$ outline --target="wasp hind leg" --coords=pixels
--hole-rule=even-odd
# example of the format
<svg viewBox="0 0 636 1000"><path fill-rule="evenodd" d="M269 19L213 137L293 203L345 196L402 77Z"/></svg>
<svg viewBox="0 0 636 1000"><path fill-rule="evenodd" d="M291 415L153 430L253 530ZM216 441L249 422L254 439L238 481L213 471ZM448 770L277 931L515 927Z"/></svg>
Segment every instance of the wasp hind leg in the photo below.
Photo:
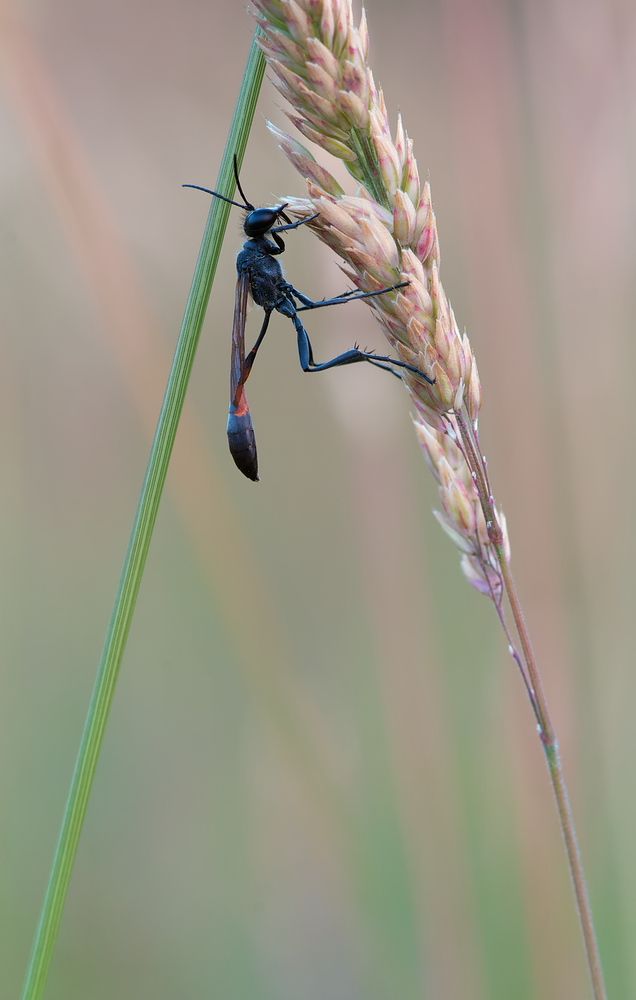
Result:
<svg viewBox="0 0 636 1000"><path fill-rule="evenodd" d="M402 378L396 368L408 371L424 380L429 384L434 384L434 380L417 368L387 356L377 355L371 352L362 351L355 347L343 353L324 363L316 363L313 356L313 350L307 333L298 315L295 312L291 318L296 330L299 359L303 372L317 372L361 362L367 362L377 367L388 371L396 377Z"/></svg>

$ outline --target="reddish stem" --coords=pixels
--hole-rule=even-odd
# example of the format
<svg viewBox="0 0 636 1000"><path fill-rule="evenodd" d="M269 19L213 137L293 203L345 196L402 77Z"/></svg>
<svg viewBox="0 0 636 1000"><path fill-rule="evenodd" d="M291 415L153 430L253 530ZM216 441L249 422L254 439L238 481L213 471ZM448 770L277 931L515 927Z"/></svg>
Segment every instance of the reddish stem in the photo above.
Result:
<svg viewBox="0 0 636 1000"><path fill-rule="evenodd" d="M546 757L558 809L583 936L594 1000L603 1000L607 998L588 896L571 812L560 760L556 735L550 719L548 708L525 621L505 552L503 534L497 518L494 501L490 492L487 474L476 436L470 423L460 411L455 414L463 445L463 451L473 476L486 522L489 538L495 549L523 653L530 682L528 693L539 722L538 729Z"/></svg>

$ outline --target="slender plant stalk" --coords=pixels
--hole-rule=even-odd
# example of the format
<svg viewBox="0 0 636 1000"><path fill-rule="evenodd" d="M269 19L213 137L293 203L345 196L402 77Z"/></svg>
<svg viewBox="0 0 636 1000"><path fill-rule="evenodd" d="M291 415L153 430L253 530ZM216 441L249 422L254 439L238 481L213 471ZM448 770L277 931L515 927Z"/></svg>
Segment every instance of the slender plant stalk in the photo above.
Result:
<svg viewBox="0 0 636 1000"><path fill-rule="evenodd" d="M287 115L303 136L342 160L359 185L355 197L346 195L337 181L298 141L271 126L285 154L307 180L308 199L285 199L291 213L308 220L309 227L346 262L343 271L363 291L374 291L407 281L408 287L367 300L401 360L427 375L433 384L407 372L403 377L416 410L415 428L430 469L438 480L443 511L434 515L462 553L461 568L469 583L493 601L534 711L555 794L581 923L594 1000L605 1000L606 996L592 919L552 723L509 567L510 549L504 515L496 509L478 436L481 389L475 357L466 334L461 336L440 279L438 238L429 185L421 185L413 150L399 117L393 140L382 90L376 88L368 62L368 33L364 11L358 28L353 23L351 0L253 0L265 38L261 44L271 67L278 76L277 88L295 109ZM522 658L511 642L502 604L504 593L508 595L523 654Z"/></svg>
<svg viewBox="0 0 636 1000"><path fill-rule="evenodd" d="M456 417L462 440L470 447L470 466L478 470L475 480L490 540L496 551L502 577L522 649L528 678L527 691L538 721L537 727L544 750L555 797L584 941L589 973L595 1000L605 1000L606 995L599 953L579 850L559 753L557 737L550 718L548 707L526 624L507 557L503 536L487 481L487 473L481 452L471 448L471 430L460 412Z"/></svg>
<svg viewBox="0 0 636 1000"><path fill-rule="evenodd" d="M579 850L559 753L556 735L553 729L523 614L519 602L510 568L504 556L503 545L497 549L507 594L532 684L540 720L540 735L557 804L584 941L590 977L596 999L605 1000L606 995L599 953Z"/></svg>
<svg viewBox="0 0 636 1000"><path fill-rule="evenodd" d="M80 746L56 850L27 968L20 1000L39 1000L43 993L70 879L93 779L148 552L174 442L231 206L219 199L214 199L209 213L150 455L149 460ZM230 198L234 193L233 155L242 162L264 73L265 61L256 41L257 30L249 54L215 189Z"/></svg>

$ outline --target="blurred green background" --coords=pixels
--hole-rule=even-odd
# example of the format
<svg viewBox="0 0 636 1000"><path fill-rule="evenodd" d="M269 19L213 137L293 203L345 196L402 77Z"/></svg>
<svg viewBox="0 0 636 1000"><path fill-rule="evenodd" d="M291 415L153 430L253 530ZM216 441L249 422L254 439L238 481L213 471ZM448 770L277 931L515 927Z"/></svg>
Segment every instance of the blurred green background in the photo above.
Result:
<svg viewBox="0 0 636 1000"><path fill-rule="evenodd" d="M461 579L456 552L429 514L438 497L411 430L408 399L397 382L373 370L339 370L309 380L299 369L291 324L275 319L249 384L263 481L254 486L235 470L225 440L235 253L241 243L240 213L234 211L216 281L92 794L46 993L47 1000L206 998L276 1000L576 1000L587 995L585 965L558 825L533 718L490 605ZM441 243L443 284L477 354L483 392L481 435L496 495L508 517L516 578L558 731L611 1000L636 996L635 748L633 453L636 11L631 2L462 0L369 2L370 59L394 123L400 108L424 177L430 175ZM33 1L19 9L0 2L1 79L0 294L0 741L0 997L18 996L209 200L181 183L214 184L250 42L252 22L242 3ZM245 162L242 186L257 205L304 189L265 128L265 116L285 128L279 95L265 82ZM307 317L319 361L358 341L381 350L383 337L361 304ZM295 285L316 299L345 287L331 254L303 231L290 236L284 265Z"/></svg>

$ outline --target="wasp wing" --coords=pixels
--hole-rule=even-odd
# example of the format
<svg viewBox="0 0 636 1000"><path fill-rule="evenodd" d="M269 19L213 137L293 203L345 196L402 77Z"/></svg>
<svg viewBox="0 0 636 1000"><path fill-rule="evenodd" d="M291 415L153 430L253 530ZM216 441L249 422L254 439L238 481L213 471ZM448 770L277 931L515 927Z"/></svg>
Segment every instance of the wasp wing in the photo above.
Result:
<svg viewBox="0 0 636 1000"><path fill-rule="evenodd" d="M238 407L240 392L245 380L244 368L245 360L245 327L249 295L249 276L245 273L238 278L236 286L234 316L233 321L230 378L230 398L233 405Z"/></svg>
<svg viewBox="0 0 636 1000"><path fill-rule="evenodd" d="M248 276L246 272L237 279L233 324L230 375L230 401L227 428L229 449L236 464L241 472L253 481L258 481L258 464L254 431L244 386L249 370L245 364L245 326L250 285Z"/></svg>

